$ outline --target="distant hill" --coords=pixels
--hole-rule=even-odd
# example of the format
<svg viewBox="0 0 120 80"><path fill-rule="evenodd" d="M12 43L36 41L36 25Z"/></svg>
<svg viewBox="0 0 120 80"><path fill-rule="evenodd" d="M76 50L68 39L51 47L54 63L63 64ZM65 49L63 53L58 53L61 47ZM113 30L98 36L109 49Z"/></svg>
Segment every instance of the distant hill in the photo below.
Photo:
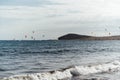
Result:
<svg viewBox="0 0 120 80"><path fill-rule="evenodd" d="M116 36L105 36L101 37L89 36L85 35L73 34L68 34L64 35L58 38L58 40L120 40L120 35Z"/></svg>

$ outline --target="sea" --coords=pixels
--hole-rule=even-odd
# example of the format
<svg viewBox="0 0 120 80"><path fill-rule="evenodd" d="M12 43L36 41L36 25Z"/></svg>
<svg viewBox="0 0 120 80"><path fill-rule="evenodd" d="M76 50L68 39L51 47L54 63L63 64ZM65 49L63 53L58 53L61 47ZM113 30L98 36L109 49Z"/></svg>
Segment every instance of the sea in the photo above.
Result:
<svg viewBox="0 0 120 80"><path fill-rule="evenodd" d="M4 41L0 41L0 80L120 80L120 41L118 40L42 40L26 41L19 41L15 40L7 41L2 40Z"/></svg>

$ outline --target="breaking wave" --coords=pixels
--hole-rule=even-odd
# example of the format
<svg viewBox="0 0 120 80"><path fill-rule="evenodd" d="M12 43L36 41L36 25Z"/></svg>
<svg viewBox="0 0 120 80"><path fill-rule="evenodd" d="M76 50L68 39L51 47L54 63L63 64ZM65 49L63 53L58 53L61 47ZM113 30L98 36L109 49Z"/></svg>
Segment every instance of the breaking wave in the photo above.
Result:
<svg viewBox="0 0 120 80"><path fill-rule="evenodd" d="M120 61L112 61L114 62L109 62L107 63L94 65L80 66L71 66L60 70L45 72L47 73L40 73L28 74L18 75L7 77L0 79L1 80L109 80L106 78L89 78L89 79L85 77L84 78L80 77L78 78L78 76L84 76L92 74L103 73L107 73L120 71ZM75 79L76 77L77 79Z"/></svg>

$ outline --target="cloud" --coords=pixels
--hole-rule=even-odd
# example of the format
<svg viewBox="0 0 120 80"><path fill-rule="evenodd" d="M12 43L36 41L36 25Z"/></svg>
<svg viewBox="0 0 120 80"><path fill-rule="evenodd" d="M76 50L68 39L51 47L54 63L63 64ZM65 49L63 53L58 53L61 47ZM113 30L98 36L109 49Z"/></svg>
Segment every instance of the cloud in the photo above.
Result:
<svg viewBox="0 0 120 80"><path fill-rule="evenodd" d="M47 5L57 5L59 4L49 0L1 0L0 3L0 5L15 6L42 6L40 7Z"/></svg>
<svg viewBox="0 0 120 80"><path fill-rule="evenodd" d="M38 8L34 7L30 7L24 6L25 7L21 6L0 6L0 17L9 18L23 19L27 18L27 19L39 17L37 16L41 15L40 18L43 14L40 13L44 13L46 11L44 10L40 7Z"/></svg>
<svg viewBox="0 0 120 80"><path fill-rule="evenodd" d="M0 29L1 35L6 34L3 32L8 32L12 34L10 35L22 32L22 30L25 35L25 32L29 32L35 29L45 33L48 34L47 38L56 38L58 35L69 32L76 32L81 34L82 33L86 34L91 32L93 28L94 33L96 30L96 33L99 32L98 34L103 34L102 31L104 32L104 27L105 29L107 24L111 31L113 29L112 26L116 26L117 28L120 24L119 22L120 20L120 13L119 8L120 10L120 4L119 6L120 1L118 0L4 0L0 1L0 27L2 27L2 32ZM52 32L55 31L57 32ZM103 31L102 29L103 27Z"/></svg>
<svg viewBox="0 0 120 80"><path fill-rule="evenodd" d="M120 18L120 13L119 9L120 7L118 3L119 2L118 0L112 1L114 0L107 1L109 0L103 1L105 0L79 0L73 1L75 0L68 0L70 1L66 0L34 0L36 1L30 0L13 0L11 1L7 0L3 0L5 1L1 1L0 12L0 17L11 18L18 18L23 19L21 18L25 19L23 18L32 19L40 19L40 18L45 16L48 17L55 17L68 18L69 20L73 18L77 18L78 20L78 18L83 20L87 20L90 19L90 21L93 17L93 19L97 18L96 19L100 18L98 19L107 18ZM30 5L31 3L35 3L44 5L45 7L28 6L26 5L23 6L22 4L29 4ZM48 3L56 3L56 5L45 5ZM13 3L21 4L22 5L13 5ZM6 5L7 3L12 4L10 5ZM57 5L59 4L65 4L63 5Z"/></svg>

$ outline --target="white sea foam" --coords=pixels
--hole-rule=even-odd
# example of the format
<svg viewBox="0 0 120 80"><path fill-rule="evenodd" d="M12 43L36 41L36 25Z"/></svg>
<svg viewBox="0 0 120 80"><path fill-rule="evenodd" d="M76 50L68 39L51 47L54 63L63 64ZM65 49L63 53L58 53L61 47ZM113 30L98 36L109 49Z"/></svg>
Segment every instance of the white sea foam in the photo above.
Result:
<svg viewBox="0 0 120 80"><path fill-rule="evenodd" d="M70 80L72 79L69 79L77 76L81 76L85 75L84 76L86 75L100 73L106 73L120 71L120 62L118 61L114 61L112 62L101 64L96 65L80 66L70 67L60 70L47 72L45 73L36 73L32 74L18 75L13 76L1 79L2 80L63 80L61 79L70 78L68 79ZM96 79L98 78L94 79L95 80L105 80L103 79ZM89 80L94 80L92 79L86 79ZM83 78L82 80L84 80Z"/></svg>
<svg viewBox="0 0 120 80"><path fill-rule="evenodd" d="M109 72L119 71L120 69L120 62L118 61L114 61L114 62L102 64L96 65L82 66L77 66L75 67L73 72L76 72L80 74L81 75L85 75L94 73L98 73Z"/></svg>

